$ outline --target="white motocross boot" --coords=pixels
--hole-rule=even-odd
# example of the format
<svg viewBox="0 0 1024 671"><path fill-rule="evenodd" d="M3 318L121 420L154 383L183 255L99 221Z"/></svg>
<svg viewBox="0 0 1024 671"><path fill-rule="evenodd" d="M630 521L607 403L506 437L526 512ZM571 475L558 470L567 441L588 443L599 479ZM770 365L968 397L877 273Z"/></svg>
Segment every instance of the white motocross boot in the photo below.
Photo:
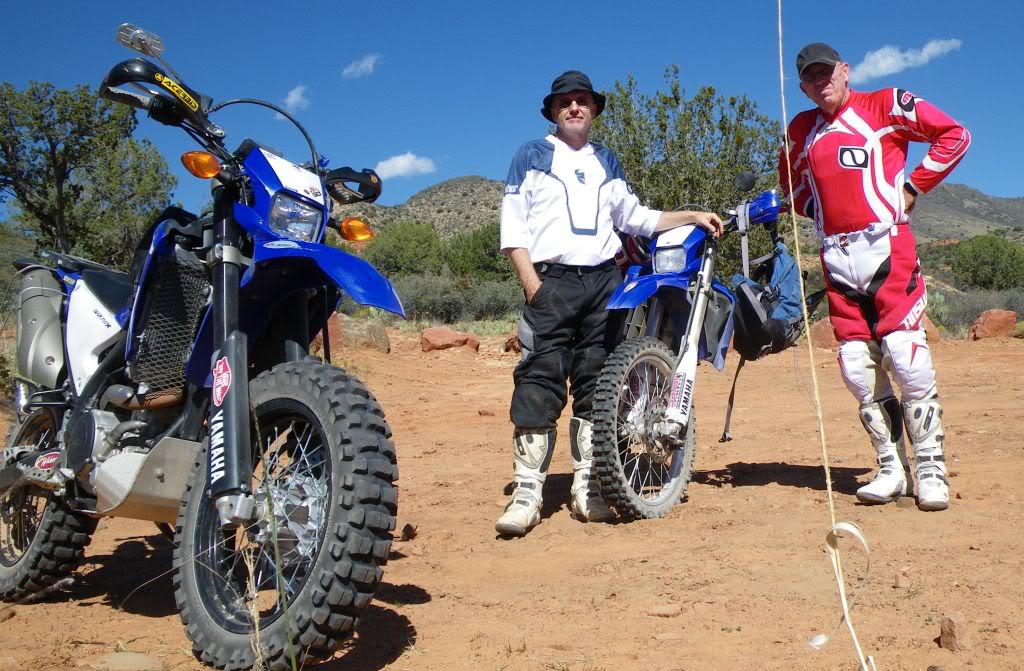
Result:
<svg viewBox="0 0 1024 671"><path fill-rule="evenodd" d="M539 429L516 429L513 434L515 487L504 512L496 522L495 529L500 534L522 537L541 521L542 489L555 443L556 431Z"/></svg>
<svg viewBox="0 0 1024 671"><path fill-rule="evenodd" d="M570 421L570 443L573 466L573 482L571 488L571 511L576 518L585 522L609 522L615 519L615 514L606 503L601 495L593 464L592 423L584 419L573 417Z"/></svg>
<svg viewBox="0 0 1024 671"><path fill-rule="evenodd" d="M917 501L919 509L927 511L945 510L949 505L949 492L946 466L943 455L942 444L944 437L941 419L942 415L942 407L939 398L935 396L927 400L904 402L903 407L908 436L913 444L915 456L915 472L917 480Z"/></svg>
<svg viewBox="0 0 1024 671"><path fill-rule="evenodd" d="M893 397L878 402L862 405L860 409L860 417L863 425L869 435L876 452L879 470L871 482L859 488L856 493L857 499L865 503L890 503L907 494L908 483L906 475L907 459L903 436L903 427L899 402Z"/></svg>

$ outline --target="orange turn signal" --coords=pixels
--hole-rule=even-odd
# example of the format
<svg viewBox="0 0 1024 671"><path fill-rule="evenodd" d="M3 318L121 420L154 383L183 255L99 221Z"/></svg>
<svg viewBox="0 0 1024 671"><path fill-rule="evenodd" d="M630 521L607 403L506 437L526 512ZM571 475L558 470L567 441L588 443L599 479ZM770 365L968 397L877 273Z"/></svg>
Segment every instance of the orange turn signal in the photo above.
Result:
<svg viewBox="0 0 1024 671"><path fill-rule="evenodd" d="M215 177L221 172L221 164L215 156L207 152L199 151L189 151L182 154L181 159L182 163L189 172L198 178L209 179Z"/></svg>
<svg viewBox="0 0 1024 671"><path fill-rule="evenodd" d="M354 242L360 242L369 240L373 238L374 234L368 223L361 219L354 217L346 217L341 223L339 227L341 236L343 239Z"/></svg>

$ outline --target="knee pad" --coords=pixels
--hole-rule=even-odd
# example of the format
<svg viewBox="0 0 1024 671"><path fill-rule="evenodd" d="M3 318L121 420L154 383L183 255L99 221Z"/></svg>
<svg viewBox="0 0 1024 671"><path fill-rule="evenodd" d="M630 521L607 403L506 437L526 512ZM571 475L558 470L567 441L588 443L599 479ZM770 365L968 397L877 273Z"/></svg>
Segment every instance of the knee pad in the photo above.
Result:
<svg viewBox="0 0 1024 671"><path fill-rule="evenodd" d="M847 387L862 406L877 402L893 396L893 391L886 370L889 364L880 346L875 341L844 341L839 348L838 356L843 380Z"/></svg>
<svg viewBox="0 0 1024 671"><path fill-rule="evenodd" d="M926 340L925 332L921 329L910 331L895 331L882 338L882 349L891 362L894 378L901 392L901 397L904 402L925 400L935 396L937 392L931 355Z"/></svg>

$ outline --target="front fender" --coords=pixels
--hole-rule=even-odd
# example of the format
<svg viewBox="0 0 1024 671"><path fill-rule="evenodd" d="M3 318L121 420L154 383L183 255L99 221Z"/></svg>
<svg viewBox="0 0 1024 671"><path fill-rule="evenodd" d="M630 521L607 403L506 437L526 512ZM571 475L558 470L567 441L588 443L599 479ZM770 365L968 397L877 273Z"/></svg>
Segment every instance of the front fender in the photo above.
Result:
<svg viewBox="0 0 1024 671"><path fill-rule="evenodd" d="M400 300L389 281L367 262L343 251L324 245L281 239L255 241L252 263L241 278L239 293L239 329L247 334L250 347L258 341L277 305L297 291L329 285L335 285L359 304L376 307L405 317ZM193 351L186 366L186 379L198 386L209 386L210 361L213 351L213 326L211 313L208 309L197 333Z"/></svg>
<svg viewBox="0 0 1024 671"><path fill-rule="evenodd" d="M634 308L642 304L663 287L670 287L685 291L689 282L688 277L674 273L660 273L629 278L614 291L607 304L607 309L627 309Z"/></svg>
<svg viewBox="0 0 1024 671"><path fill-rule="evenodd" d="M690 281L690 276L676 273L655 273L647 275L632 277L627 276L626 281L617 287L608 301L607 309L629 309L639 306L660 290L664 288L687 291ZM726 286L716 279L712 279L712 289L724 295L734 304L735 300L733 292Z"/></svg>
<svg viewBox="0 0 1024 671"><path fill-rule="evenodd" d="M307 288L333 283L357 303L382 309L405 317L404 309L397 294L388 280L368 262L338 249L326 245L281 239L269 241L256 241L254 250L253 263L242 277L241 284L244 293L250 283L258 284L257 277L272 266L276 269L283 268L285 276L292 275L292 279L288 283L292 289ZM296 273L289 272L293 267Z"/></svg>

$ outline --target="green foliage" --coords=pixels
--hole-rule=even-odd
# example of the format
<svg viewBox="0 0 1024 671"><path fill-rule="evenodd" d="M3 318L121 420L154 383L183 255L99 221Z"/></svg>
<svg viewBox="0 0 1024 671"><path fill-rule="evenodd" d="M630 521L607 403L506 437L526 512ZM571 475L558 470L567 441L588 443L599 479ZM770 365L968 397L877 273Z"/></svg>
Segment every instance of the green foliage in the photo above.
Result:
<svg viewBox="0 0 1024 671"><path fill-rule="evenodd" d="M936 324L955 336L962 337L966 335L970 327L983 312L990 309L1003 309L1015 311L1019 317L1024 314L1024 287L999 291L989 290L977 290L966 292L945 292L928 290L928 316Z"/></svg>
<svg viewBox="0 0 1024 671"><path fill-rule="evenodd" d="M423 274L425 275L407 275L393 279L393 285L401 300L407 316L410 320L425 320L452 323L461 318L464 305L464 295L455 285L450 277Z"/></svg>
<svg viewBox="0 0 1024 671"><path fill-rule="evenodd" d="M15 259L23 257L32 257L35 247L35 241L30 237L24 234L15 223L16 222L0 222L0 289L6 291L16 272L12 264ZM10 297L10 292L2 294L2 304L7 307ZM12 287L12 292L16 289Z"/></svg>
<svg viewBox="0 0 1024 671"><path fill-rule="evenodd" d="M169 189L174 185L175 179L169 172L166 163L148 140L138 141L127 138L120 142L94 167L83 195L82 208L87 214L88 228L87 234L74 242L73 253L125 271L131 265L136 245L147 228L167 203Z"/></svg>
<svg viewBox="0 0 1024 671"><path fill-rule="evenodd" d="M408 221L394 223L383 229L367 246L363 254L364 258L371 263L381 272L388 276L397 276L421 273L436 273L440 271L442 263L442 243L437 233L431 225Z"/></svg>
<svg viewBox="0 0 1024 671"><path fill-rule="evenodd" d="M745 96L724 98L709 86L703 87L690 99L680 85L678 65L665 71L666 89L648 95L638 90L632 75L607 92L607 109L594 123L591 139L612 149L618 157L628 180L642 202L655 209L670 210L683 206L720 212L734 205L743 197L734 186L735 175L747 170L758 176L755 193L777 184L776 162L782 134L779 124L759 112L756 104ZM722 243L718 274L728 278L739 266L739 236L728 236ZM770 250L769 237L758 227L751 235L751 252L754 257Z"/></svg>
<svg viewBox="0 0 1024 671"><path fill-rule="evenodd" d="M997 235L988 234L972 238L957 245L952 267L955 278L961 287L997 290L1024 287L1024 248Z"/></svg>
<svg viewBox="0 0 1024 671"><path fill-rule="evenodd" d="M522 307L523 295L517 280L474 280L443 275L422 274L401 276L393 279L393 285L401 300L409 320L451 324L465 320L506 319Z"/></svg>
<svg viewBox="0 0 1024 671"><path fill-rule="evenodd" d="M517 279L506 279L504 280L488 280L475 282L467 288L467 297L463 319L478 320L492 320L507 319L510 315L518 312L523 307L524 297L522 287Z"/></svg>
<svg viewBox="0 0 1024 671"><path fill-rule="evenodd" d="M56 89L52 84L33 82L24 90L16 90L8 81L0 85L0 198L15 197L25 222L36 231L38 245L64 252L101 253L101 261L124 266L125 247L133 246L141 227L169 201L169 192L175 183L162 159L148 143L131 140L136 121L132 109L102 100L83 84L73 89Z"/></svg>
<svg viewBox="0 0 1024 671"><path fill-rule="evenodd" d="M444 257L451 271L457 275L494 280L508 279L515 277L513 266L507 257L500 252L500 222L495 220L475 230L464 232L457 235L448 243Z"/></svg>

